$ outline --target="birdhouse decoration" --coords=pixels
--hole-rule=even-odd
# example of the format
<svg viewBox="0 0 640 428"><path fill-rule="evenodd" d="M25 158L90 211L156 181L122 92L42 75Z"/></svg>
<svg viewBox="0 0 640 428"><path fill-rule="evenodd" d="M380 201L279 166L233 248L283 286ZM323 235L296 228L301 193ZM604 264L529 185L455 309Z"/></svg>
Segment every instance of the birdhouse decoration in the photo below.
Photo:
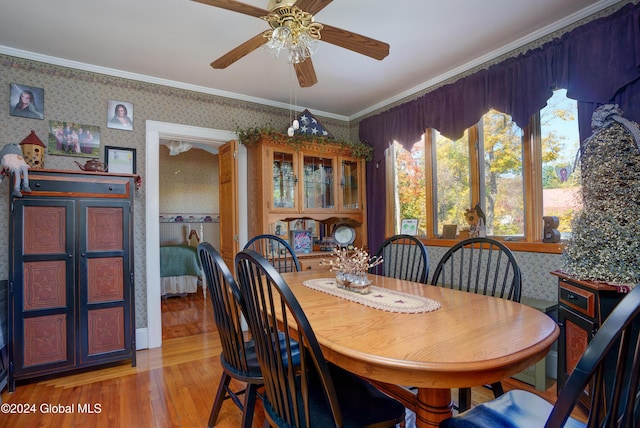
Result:
<svg viewBox="0 0 640 428"><path fill-rule="evenodd" d="M32 130L26 138L20 142L23 157L25 161L31 168L38 169L44 168L44 159L46 147L33 130Z"/></svg>

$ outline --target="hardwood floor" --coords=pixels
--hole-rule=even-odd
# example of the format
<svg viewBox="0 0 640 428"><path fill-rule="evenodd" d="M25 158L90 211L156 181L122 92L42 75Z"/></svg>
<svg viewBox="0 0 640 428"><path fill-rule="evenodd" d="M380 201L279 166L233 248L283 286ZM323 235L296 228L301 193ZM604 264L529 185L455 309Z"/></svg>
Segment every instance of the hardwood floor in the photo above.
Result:
<svg viewBox="0 0 640 428"><path fill-rule="evenodd" d="M125 363L90 371L18 385L14 393L3 392L1 400L17 413L8 413L4 409L0 415L0 426L7 428L19 427L66 428L70 427L125 428L206 427L211 407L221 373L218 357L220 353L219 339L215 328L210 301L205 301L201 293L185 298L170 298L163 302L163 347L137 352L137 368ZM216 427L235 428L241 424L241 411L228 399L223 405ZM535 392L551 402L556 398L555 384L542 393L521 382L511 379L503 382L505 389L521 388ZM472 404L491 399L491 392L483 388L473 388ZM252 427L262 427L264 416L259 403Z"/></svg>
<svg viewBox="0 0 640 428"><path fill-rule="evenodd" d="M215 322L210 300L204 300L200 287L197 293L190 294L180 297L175 297L163 298L161 302L162 318L162 333L163 341L170 339L212 332L216 332Z"/></svg>

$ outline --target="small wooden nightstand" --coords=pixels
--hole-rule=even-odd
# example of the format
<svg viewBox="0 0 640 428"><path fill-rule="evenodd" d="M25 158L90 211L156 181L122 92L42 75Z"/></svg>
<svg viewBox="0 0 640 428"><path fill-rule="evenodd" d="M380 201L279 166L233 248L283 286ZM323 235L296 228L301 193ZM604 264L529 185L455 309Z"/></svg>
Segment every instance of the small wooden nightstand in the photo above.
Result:
<svg viewBox="0 0 640 428"><path fill-rule="evenodd" d="M560 335L558 339L558 355L557 380L558 394L562 389L572 371L598 330L616 306L625 295L615 287L607 284L591 281L579 280L555 270L552 274L558 277L559 298L558 321L560 328ZM590 403L589 386L581 398L583 404L588 408Z"/></svg>

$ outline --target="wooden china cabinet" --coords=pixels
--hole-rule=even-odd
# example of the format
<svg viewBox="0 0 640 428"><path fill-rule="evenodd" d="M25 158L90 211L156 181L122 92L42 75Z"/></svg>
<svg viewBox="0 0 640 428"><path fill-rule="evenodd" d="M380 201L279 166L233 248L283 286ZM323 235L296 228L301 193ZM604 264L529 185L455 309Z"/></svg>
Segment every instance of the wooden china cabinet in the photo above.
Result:
<svg viewBox="0 0 640 428"><path fill-rule="evenodd" d="M130 360L135 367L134 274L132 235L135 176L67 171L40 170L32 169L29 174L31 192L23 192L23 197L10 196L9 317L9 390L14 391L16 381L122 360Z"/></svg>
<svg viewBox="0 0 640 428"><path fill-rule="evenodd" d="M363 247L367 246L365 179L365 161L352 156L349 150L337 143L314 143L290 145L285 137L278 139L266 136L248 147L248 211L249 237L264 233L277 234L279 221L294 225L297 220L315 220L319 226L316 235L331 238L331 231L335 225L346 224L355 230L354 246ZM325 269L320 264L321 260L328 257L328 253L320 250L297 254L303 269ZM289 235L282 235L288 241Z"/></svg>

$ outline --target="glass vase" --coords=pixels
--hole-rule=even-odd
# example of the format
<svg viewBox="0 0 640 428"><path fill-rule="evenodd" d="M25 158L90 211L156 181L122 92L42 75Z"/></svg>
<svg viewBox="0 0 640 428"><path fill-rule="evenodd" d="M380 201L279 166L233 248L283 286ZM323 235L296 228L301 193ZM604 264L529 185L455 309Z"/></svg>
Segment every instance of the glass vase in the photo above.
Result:
<svg viewBox="0 0 640 428"><path fill-rule="evenodd" d="M361 294L368 294L370 291L370 286L371 282L368 278L366 272L336 272L336 281L338 288L345 289L345 290Z"/></svg>

